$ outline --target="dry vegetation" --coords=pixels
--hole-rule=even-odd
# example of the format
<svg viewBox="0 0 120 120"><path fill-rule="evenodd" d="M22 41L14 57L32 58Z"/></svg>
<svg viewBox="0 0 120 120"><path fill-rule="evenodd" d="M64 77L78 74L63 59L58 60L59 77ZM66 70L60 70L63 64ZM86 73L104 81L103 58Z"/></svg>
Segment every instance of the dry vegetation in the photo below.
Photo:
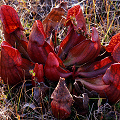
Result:
<svg viewBox="0 0 120 120"><path fill-rule="evenodd" d="M49 87L49 96L45 97L46 98L41 98L41 102L39 106L37 104L34 100L33 90L32 86L29 81L24 80L23 85L19 84L12 87L9 86L5 84L1 80L0 87L0 120L4 119L5 120L12 119L10 120L17 119L28 119L33 120L31 119L42 120L55 120L51 112L50 105L50 96L53 90L52 87L54 86ZM88 33L92 32L91 31L91 28L94 26L98 29L100 37L101 42L103 45L107 45L112 36L119 32L120 32L120 1L118 0L63 0L68 2L68 7L70 8L76 4L78 4L82 6L87 25ZM17 11L20 18L22 24L25 29L25 32L28 37L31 29L32 25L36 19L43 20L53 7L57 5L60 1L56 0L1 0L0 2L0 6L4 4L12 6ZM119 100L115 105L110 106L108 103L101 104L100 98L98 102L98 100L91 100L91 102L89 106L89 111L87 115L85 116L79 115L73 107L72 109L72 113L69 119L73 120L90 119L100 120L104 119L107 120L120 119L120 104ZM4 39L2 32L2 25L0 21L0 41L3 41Z"/></svg>

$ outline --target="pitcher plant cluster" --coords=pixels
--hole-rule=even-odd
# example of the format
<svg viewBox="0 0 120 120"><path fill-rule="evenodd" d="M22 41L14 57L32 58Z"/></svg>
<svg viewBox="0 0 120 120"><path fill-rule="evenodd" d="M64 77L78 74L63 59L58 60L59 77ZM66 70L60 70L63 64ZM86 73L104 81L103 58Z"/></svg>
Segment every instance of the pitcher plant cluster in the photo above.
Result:
<svg viewBox="0 0 120 120"><path fill-rule="evenodd" d="M51 96L52 101L51 104L52 111L55 117L58 117L64 119L70 115L71 111L71 107L73 102L73 98L65 84L65 79L69 81L69 78L79 84L80 83L84 85L87 89L96 91L102 98L106 98L109 103L113 103L117 102L120 98L120 33L119 33L112 37L108 46L102 46L99 37L97 30L94 26L92 29L92 33L88 35L86 27L86 22L80 5L77 5L67 10L67 2L63 2L58 6L53 8L51 11L42 22L38 20L35 21L32 27L29 35L29 39L27 39L23 26L22 26L18 15L14 8L5 4L0 7L0 18L2 22L3 30L5 41L2 41L1 46L0 71L0 75L3 81L8 84L12 86L26 79L32 79L32 85L37 87L39 83L44 82L46 79L52 82L59 81L57 86ZM57 29L64 26L68 27L67 34L61 42L58 42L57 35ZM30 69L33 69L33 71L30 75ZM67 13L66 17L62 17Z"/></svg>

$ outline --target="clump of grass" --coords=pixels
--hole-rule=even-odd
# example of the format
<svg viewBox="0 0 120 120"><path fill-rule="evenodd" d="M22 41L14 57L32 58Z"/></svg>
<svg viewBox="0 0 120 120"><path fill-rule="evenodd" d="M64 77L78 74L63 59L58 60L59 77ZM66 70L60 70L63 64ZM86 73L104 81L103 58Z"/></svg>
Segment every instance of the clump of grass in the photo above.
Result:
<svg viewBox="0 0 120 120"><path fill-rule="evenodd" d="M101 42L101 44L105 45L109 45L108 44L112 36L119 32L120 32L120 26L119 19L120 19L118 14L120 13L119 9L120 7L119 5L120 1L103 0L99 1L98 0L94 1L96 0L91 0L91 2L88 0L87 0L85 6L84 11L85 9L85 14L87 25L89 32L90 32L92 27L95 26L98 30L100 36Z"/></svg>
<svg viewBox="0 0 120 120"><path fill-rule="evenodd" d="M1 79L0 82L0 117L1 119L5 119L6 120L11 119L11 117L13 113L13 108L11 102L8 101L7 94L5 94L5 89L6 91L5 87L6 87L3 83Z"/></svg>

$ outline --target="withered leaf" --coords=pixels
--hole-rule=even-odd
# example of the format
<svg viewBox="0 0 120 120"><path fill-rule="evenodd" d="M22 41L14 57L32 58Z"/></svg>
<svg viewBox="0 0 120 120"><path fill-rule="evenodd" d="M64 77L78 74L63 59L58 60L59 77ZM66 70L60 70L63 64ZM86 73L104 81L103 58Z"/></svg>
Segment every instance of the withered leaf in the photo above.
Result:
<svg viewBox="0 0 120 120"><path fill-rule="evenodd" d="M34 98L38 104L39 106L41 104L42 100L46 95L47 92L49 88L47 85L46 86L44 82L40 82L39 85L39 87L35 87L33 88L34 92Z"/></svg>
<svg viewBox="0 0 120 120"><path fill-rule="evenodd" d="M47 39L49 37L53 29L55 29L56 30L58 26L59 26L63 25L65 20L64 16L65 12L65 9L67 9L67 3L65 2L60 2L62 3L58 6L53 8L51 11L46 17L43 21L43 24L45 32L47 36Z"/></svg>
<svg viewBox="0 0 120 120"><path fill-rule="evenodd" d="M69 116L71 112L71 106L73 102L73 100L72 96L69 91L67 87L66 88L65 80L64 78L60 78L60 79L57 86L53 92L51 96L51 99L53 99L51 103L51 106L53 114L56 118L64 119L68 117L69 117Z"/></svg>
<svg viewBox="0 0 120 120"><path fill-rule="evenodd" d="M88 111L89 98L87 94L88 93L83 93L81 98L81 96L75 96L74 94L73 98L75 102L74 101L74 105L78 113L82 115L86 115Z"/></svg>

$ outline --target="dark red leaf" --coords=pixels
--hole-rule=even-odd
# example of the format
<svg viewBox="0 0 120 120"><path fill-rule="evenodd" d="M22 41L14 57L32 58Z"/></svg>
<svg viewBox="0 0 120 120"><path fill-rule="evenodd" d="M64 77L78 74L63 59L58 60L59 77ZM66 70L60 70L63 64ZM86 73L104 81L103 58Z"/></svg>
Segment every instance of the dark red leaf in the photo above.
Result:
<svg viewBox="0 0 120 120"><path fill-rule="evenodd" d="M27 50L30 57L34 62L42 64L40 63L43 63L44 64L47 58L48 52L50 50L51 50L53 49L49 47L49 49L47 44L47 46L46 48L43 46L46 46L47 43L45 43L45 38L46 38L43 28L41 21L37 20L38 21L34 21L36 22L34 23L29 37L28 48ZM47 48L48 50L46 51Z"/></svg>
<svg viewBox="0 0 120 120"><path fill-rule="evenodd" d="M54 54L58 61L61 67L65 67L62 60L59 58L53 50L51 46L45 41L45 43L43 47L44 47L48 54L51 52Z"/></svg>
<svg viewBox="0 0 120 120"><path fill-rule="evenodd" d="M119 100L120 98L120 63L115 63L117 64L112 64L110 68L108 68L104 76L103 77L101 76L96 77L98 78L93 77L95 78L85 78L79 79L81 83L85 85L88 89L96 91L98 94L99 92L100 97L108 99L108 103L109 102L113 104Z"/></svg>
<svg viewBox="0 0 120 120"><path fill-rule="evenodd" d="M72 75L72 72L68 71L63 68L59 66L60 64L57 58L54 53L50 52L48 56L47 60L45 64L44 71L45 69L45 75L49 80L54 81L58 81L60 77L62 77L66 78Z"/></svg>
<svg viewBox="0 0 120 120"><path fill-rule="evenodd" d="M44 78L42 77L44 77L43 66L44 65L36 63L33 71L35 74L35 76L32 76L32 84L33 86L37 86L40 82L44 82Z"/></svg>
<svg viewBox="0 0 120 120"><path fill-rule="evenodd" d="M36 42L38 46L40 46L44 45L46 37L45 32L44 34L44 29L41 21L38 20L37 19L33 25L30 35L30 41L35 42Z"/></svg>
<svg viewBox="0 0 120 120"><path fill-rule="evenodd" d="M20 53L22 53L22 55L28 59L29 59L29 57L27 53L27 43L28 41L24 32L22 31L24 30L20 22L20 20L18 16L16 10L15 12L14 8L11 7L6 5L2 5L0 9L0 13L3 26L3 30L4 36L6 41L14 47L19 50Z"/></svg>
<svg viewBox="0 0 120 120"><path fill-rule="evenodd" d="M111 38L111 39L109 44L106 49L107 52L112 52L114 48L120 41L120 33L119 33L115 35Z"/></svg>
<svg viewBox="0 0 120 120"><path fill-rule="evenodd" d="M110 56L108 57L107 57L103 59L100 61L93 62L91 65L87 66L87 63L85 66L78 68L77 73L76 71L76 76L81 75L79 76L86 77L95 77L99 75L104 74L106 71L110 66L110 65L114 63L114 61L112 57Z"/></svg>
<svg viewBox="0 0 120 120"><path fill-rule="evenodd" d="M103 67L106 66L106 65L112 63L110 64L114 63L114 61L112 57L113 56L108 56L110 57L105 57L105 58L99 61L96 61L92 63L86 64L82 66L79 67L77 71L79 72L83 71L82 72L86 71L86 72L90 71L94 71Z"/></svg>
<svg viewBox="0 0 120 120"><path fill-rule="evenodd" d="M65 13L65 9L67 9L67 3L65 2L60 2L62 3L58 6L53 8L49 14L48 14L43 22L44 29L48 39L48 37L49 37L52 32L53 28L55 31L58 27L59 25L59 27L63 25L65 20L65 18L63 17Z"/></svg>
<svg viewBox="0 0 120 120"><path fill-rule="evenodd" d="M101 47L99 36L97 31L96 28L92 28L92 40L85 40L81 42L72 48L69 52L66 59L63 61L65 66L66 66L77 64L81 64L93 61L98 55L100 51Z"/></svg>
<svg viewBox="0 0 120 120"><path fill-rule="evenodd" d="M54 52L52 48L45 40L45 34L43 30L43 27L41 21L37 20L33 25L32 30L30 34L28 45L28 46L27 50L30 57L35 63L44 64L45 64L45 63L47 59L48 54L51 52L53 52L57 58L60 63L61 66L63 66L63 64L60 58L58 57L57 56Z"/></svg>
<svg viewBox="0 0 120 120"><path fill-rule="evenodd" d="M20 20L17 13L14 9L14 8L11 7L7 5L2 5L0 8L0 17L3 24L3 27L8 34L13 32L14 31L18 28L21 28L19 29L24 30L20 22Z"/></svg>
<svg viewBox="0 0 120 120"><path fill-rule="evenodd" d="M20 54L18 50L14 48L9 44L7 42L3 41L1 45L1 77L5 83L8 83L9 85L13 85L23 80L23 72L21 68L22 63L22 59Z"/></svg>
<svg viewBox="0 0 120 120"><path fill-rule="evenodd" d="M23 31L18 28L19 29L17 29L11 33L8 34L3 28L3 30L4 36L6 41L14 47L18 47L21 41L26 41L27 42L28 41ZM17 43L17 44L16 45L16 43ZM23 43L23 45L24 45L24 44Z"/></svg>
<svg viewBox="0 0 120 120"><path fill-rule="evenodd" d="M120 63L114 63L116 64L112 64L109 69L108 69L103 77L103 82L104 80L105 84L110 85L112 84L113 85L118 89L120 90Z"/></svg>
<svg viewBox="0 0 120 120"><path fill-rule="evenodd" d="M71 108L73 101L72 95L70 93L67 87L66 88L65 80L64 78L60 78L60 79L57 86L53 92L51 96L51 99L53 99L51 103L51 107L53 114L56 118L63 119L68 118L71 113Z"/></svg>
<svg viewBox="0 0 120 120"><path fill-rule="evenodd" d="M120 41L114 48L113 53L112 51L113 58L116 62L120 62Z"/></svg>
<svg viewBox="0 0 120 120"><path fill-rule="evenodd" d="M72 23L74 27L74 29L78 30L79 29L80 29L84 31L86 34L86 23L83 15L82 10L80 6L81 5L77 5L68 10L67 18L65 24L67 26L71 25Z"/></svg>
<svg viewBox="0 0 120 120"><path fill-rule="evenodd" d="M45 48L43 47L45 46L38 46L36 42L31 42L29 39L28 48L28 53L33 62L41 64L45 64L45 62L47 59L48 54Z"/></svg>
<svg viewBox="0 0 120 120"><path fill-rule="evenodd" d="M30 60L30 58L27 52L27 49L28 41L23 31L19 29L16 29L15 31L9 34L5 31L4 32L4 36L6 41L10 44L17 49L18 49L22 56Z"/></svg>
<svg viewBox="0 0 120 120"><path fill-rule="evenodd" d="M48 54L51 52L53 52L57 58L60 63L61 66L64 66L62 61L54 52L51 46L45 41L44 45L42 46L38 46L37 43L29 41L28 47L28 51L29 55L34 62L41 64L45 64L45 63L47 59Z"/></svg>
<svg viewBox="0 0 120 120"><path fill-rule="evenodd" d="M69 30L66 37L65 38L61 43L59 48L58 55L61 59L64 59L64 56L68 53L70 49L82 41L86 39L86 37L82 35L77 33L78 32L74 30L73 26L72 25L69 29Z"/></svg>

